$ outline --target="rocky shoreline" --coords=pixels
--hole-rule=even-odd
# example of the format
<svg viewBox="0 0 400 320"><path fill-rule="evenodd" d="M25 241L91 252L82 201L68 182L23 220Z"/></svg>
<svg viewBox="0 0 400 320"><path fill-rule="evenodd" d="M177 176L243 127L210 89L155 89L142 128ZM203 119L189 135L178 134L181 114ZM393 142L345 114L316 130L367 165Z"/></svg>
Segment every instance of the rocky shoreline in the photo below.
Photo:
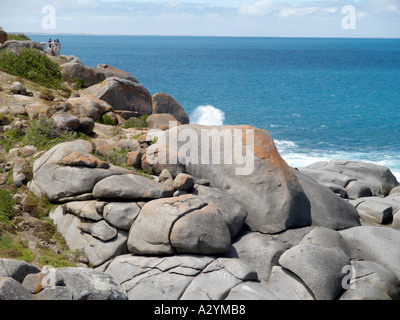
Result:
<svg viewBox="0 0 400 320"><path fill-rule="evenodd" d="M0 300L248 300L396 300L400 298L400 255L397 248L400 244L400 194L399 183L389 169L378 165L347 160L338 160L316 163L304 168L290 168L278 153L272 137L267 131L245 125L208 127L190 124L186 113L176 100L166 93L151 94L133 75L103 64L91 68L83 65L78 58L62 56L56 58L66 85L72 90L70 95L45 102L22 85L14 82L0 92L0 101L13 101L0 104L1 113L14 117L24 115L31 121L48 117L62 130L84 133L90 139L78 139L59 143L47 150L39 151L33 146L15 146L2 166L12 168L13 183L52 203L52 209L49 216L70 249L81 254L79 267L53 268L46 266L41 269L26 262L10 259L0 259ZM6 42L1 50L18 51L18 47L36 47L32 42ZM127 122L146 116L147 128L123 127ZM28 124L28 119L2 125L3 131ZM118 165L115 157L123 159L124 166ZM24 169L27 164L31 164L31 175ZM14 196L24 198L22 191Z"/></svg>

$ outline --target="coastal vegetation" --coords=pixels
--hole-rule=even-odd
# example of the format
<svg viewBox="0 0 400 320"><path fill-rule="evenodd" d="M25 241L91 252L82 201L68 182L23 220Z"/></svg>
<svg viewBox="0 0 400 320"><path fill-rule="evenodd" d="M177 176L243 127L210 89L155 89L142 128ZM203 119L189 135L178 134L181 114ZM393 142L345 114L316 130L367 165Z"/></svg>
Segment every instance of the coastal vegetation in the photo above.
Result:
<svg viewBox="0 0 400 320"><path fill-rule="evenodd" d="M19 54L5 51L4 50L0 51L0 70L19 77L30 80L38 84L48 88L59 89L65 89L65 86L62 85L63 81L60 70L60 66L38 50L23 48Z"/></svg>

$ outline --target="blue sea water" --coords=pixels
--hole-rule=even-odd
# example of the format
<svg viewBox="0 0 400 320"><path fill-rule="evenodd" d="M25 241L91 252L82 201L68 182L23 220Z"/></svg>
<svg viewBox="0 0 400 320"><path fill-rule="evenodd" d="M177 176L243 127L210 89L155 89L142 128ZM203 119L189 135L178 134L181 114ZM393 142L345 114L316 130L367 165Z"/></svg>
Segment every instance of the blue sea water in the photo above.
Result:
<svg viewBox="0 0 400 320"><path fill-rule="evenodd" d="M270 131L283 158L292 166L304 166L320 160L343 159L366 161L388 166L400 179L400 39L337 39L291 38L176 37L134 36L89 36L57 35L62 44L62 54L78 56L85 65L94 67L99 63L105 63L128 72L135 76L151 93L166 92L172 95L184 108L193 122L208 124L248 124ZM31 39L45 42L51 35L32 35Z"/></svg>

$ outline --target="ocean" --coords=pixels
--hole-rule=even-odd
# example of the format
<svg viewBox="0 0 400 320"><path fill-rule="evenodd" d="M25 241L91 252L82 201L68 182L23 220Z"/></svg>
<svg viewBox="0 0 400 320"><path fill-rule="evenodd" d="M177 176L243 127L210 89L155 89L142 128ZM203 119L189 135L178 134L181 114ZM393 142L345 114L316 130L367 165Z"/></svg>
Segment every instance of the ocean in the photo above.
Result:
<svg viewBox="0 0 400 320"><path fill-rule="evenodd" d="M95 67L99 63L105 63L130 73L153 94L159 92L167 92L181 104L188 114L192 123L210 124L246 124L268 130L271 134L281 155L290 166L301 167L318 161L334 159L345 159L371 162L389 167L400 181L400 39L344 39L322 38L259 38L203 37L122 36L30 35L33 40L45 42L51 37L60 39L62 46L62 54L78 56L85 65Z"/></svg>

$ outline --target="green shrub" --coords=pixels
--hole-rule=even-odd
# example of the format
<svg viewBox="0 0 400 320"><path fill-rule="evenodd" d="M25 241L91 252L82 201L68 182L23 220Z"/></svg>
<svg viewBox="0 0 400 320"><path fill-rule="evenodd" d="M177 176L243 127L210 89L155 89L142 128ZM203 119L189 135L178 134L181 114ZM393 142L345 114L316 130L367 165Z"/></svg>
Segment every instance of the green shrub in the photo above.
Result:
<svg viewBox="0 0 400 320"><path fill-rule="evenodd" d="M110 115L105 114L101 116L100 123L106 125L114 125L114 122Z"/></svg>
<svg viewBox="0 0 400 320"><path fill-rule="evenodd" d="M114 148L109 151L108 161L116 166L125 167L127 166L127 155L129 152L130 151L123 148L119 149Z"/></svg>
<svg viewBox="0 0 400 320"><path fill-rule="evenodd" d="M8 41L12 40L16 40L21 41L32 40L24 34L20 33L14 34L10 34L9 32L8 37Z"/></svg>
<svg viewBox="0 0 400 320"><path fill-rule="evenodd" d="M6 190L0 190L0 222L6 223L9 224L10 220L14 218L13 206L15 205L14 201L11 196L10 192Z"/></svg>
<svg viewBox="0 0 400 320"><path fill-rule="evenodd" d="M50 59L38 50L23 48L20 54L11 53L4 51L0 51L0 70L19 77L30 80L45 87L56 89L64 89L62 76L59 65Z"/></svg>
<svg viewBox="0 0 400 320"><path fill-rule="evenodd" d="M133 128L147 128L149 127L149 123L147 121L148 116L146 115L144 115L138 118L133 117L126 120L123 127L126 129Z"/></svg>
<svg viewBox="0 0 400 320"><path fill-rule="evenodd" d="M22 141L22 145L32 145L36 146L40 150L47 150L60 143L77 139L82 139L89 140L88 136L82 133L78 133L64 130L60 129L51 119L41 118L40 120L34 121L31 125L26 131L26 133Z"/></svg>
<svg viewBox="0 0 400 320"><path fill-rule="evenodd" d="M23 134L22 130L15 129L11 129L6 132L6 136L12 141L16 143L21 142L24 136L24 132Z"/></svg>

